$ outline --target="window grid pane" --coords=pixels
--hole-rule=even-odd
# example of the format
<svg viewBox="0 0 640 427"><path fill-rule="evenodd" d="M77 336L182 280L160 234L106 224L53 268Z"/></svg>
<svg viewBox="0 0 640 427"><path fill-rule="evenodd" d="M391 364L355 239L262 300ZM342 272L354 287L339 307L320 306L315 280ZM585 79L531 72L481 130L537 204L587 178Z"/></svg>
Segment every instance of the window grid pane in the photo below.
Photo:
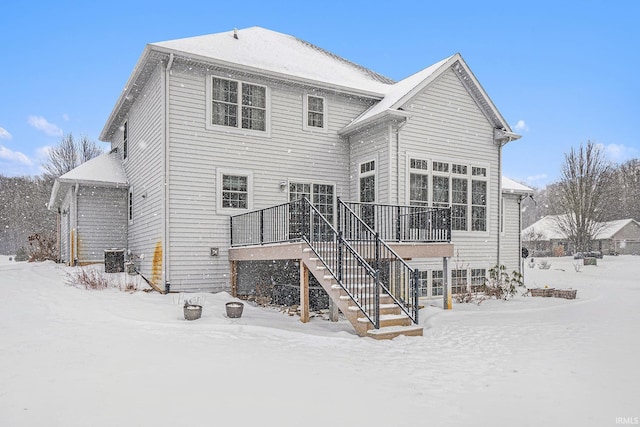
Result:
<svg viewBox="0 0 640 427"><path fill-rule="evenodd" d="M311 127L315 127L322 128L324 125L324 99L318 97L308 96L307 101L307 111L308 109L307 125Z"/></svg>
<svg viewBox="0 0 640 427"><path fill-rule="evenodd" d="M427 297L429 296L428 291L428 280L429 272L425 270L426 271L419 271L418 274L418 296L421 297Z"/></svg>
<svg viewBox="0 0 640 427"><path fill-rule="evenodd" d="M476 292L482 291L483 286L486 275L486 269L471 269L471 291Z"/></svg>
<svg viewBox="0 0 640 427"><path fill-rule="evenodd" d="M486 181L472 180L472 231L486 231L486 205L487 183Z"/></svg>
<svg viewBox="0 0 640 427"><path fill-rule="evenodd" d="M222 192L222 207L228 208L248 209L248 180L246 176L241 176L223 175Z"/></svg>
<svg viewBox="0 0 640 427"><path fill-rule="evenodd" d="M432 271L432 296L442 296L443 294L443 286L444 282L443 275L443 271L441 270L436 270Z"/></svg>
<svg viewBox="0 0 640 427"><path fill-rule="evenodd" d="M464 292L466 292L467 288L467 269L453 269L452 272L452 294L458 294Z"/></svg>

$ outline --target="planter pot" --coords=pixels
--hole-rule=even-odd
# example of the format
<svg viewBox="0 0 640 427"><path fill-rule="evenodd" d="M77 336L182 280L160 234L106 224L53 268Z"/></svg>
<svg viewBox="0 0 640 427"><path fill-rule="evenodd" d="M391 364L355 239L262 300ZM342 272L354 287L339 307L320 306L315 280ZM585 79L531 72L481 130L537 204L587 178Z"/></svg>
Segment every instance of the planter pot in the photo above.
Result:
<svg viewBox="0 0 640 427"><path fill-rule="evenodd" d="M202 313L202 306L198 305L191 304L189 305L185 305L184 308L184 316L186 320L195 320L200 318Z"/></svg>
<svg viewBox="0 0 640 427"><path fill-rule="evenodd" d="M242 315L244 304L240 302L228 302L230 303L226 303L226 311L227 317L232 318L240 318Z"/></svg>

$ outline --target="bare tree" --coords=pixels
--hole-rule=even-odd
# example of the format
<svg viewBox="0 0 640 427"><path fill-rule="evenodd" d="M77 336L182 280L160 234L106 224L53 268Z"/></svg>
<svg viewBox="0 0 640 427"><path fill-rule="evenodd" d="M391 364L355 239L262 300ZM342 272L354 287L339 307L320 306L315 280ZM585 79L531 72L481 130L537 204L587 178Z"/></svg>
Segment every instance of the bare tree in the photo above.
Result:
<svg viewBox="0 0 640 427"><path fill-rule="evenodd" d="M613 187L611 193L607 220L614 220L632 218L640 221L640 159L632 159L618 166L615 170L613 180Z"/></svg>
<svg viewBox="0 0 640 427"><path fill-rule="evenodd" d="M565 157L561 170L561 177L558 186L558 207L565 215L559 216L558 225L571 242L577 251L589 251L592 240L599 230L602 222L606 219L607 204L611 189L612 167L605 159L604 153L598 145L591 141L587 141L586 145L581 144L578 150L572 149Z"/></svg>
<svg viewBox="0 0 640 427"><path fill-rule="evenodd" d="M103 151L96 143L85 136L81 136L79 141L74 140L73 136L70 132L68 135L64 136L58 145L50 150L47 160L43 165L45 171L44 176L56 178L68 172L83 163L103 153Z"/></svg>

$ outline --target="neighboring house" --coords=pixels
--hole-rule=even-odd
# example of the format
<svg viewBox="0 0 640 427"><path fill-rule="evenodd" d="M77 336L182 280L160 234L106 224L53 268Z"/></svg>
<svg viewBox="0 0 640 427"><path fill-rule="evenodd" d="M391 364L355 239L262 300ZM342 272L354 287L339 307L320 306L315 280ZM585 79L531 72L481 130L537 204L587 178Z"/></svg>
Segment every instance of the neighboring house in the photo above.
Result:
<svg viewBox="0 0 640 427"><path fill-rule="evenodd" d="M591 250L599 250L606 254L629 254L640 255L640 223L632 218L601 223L595 227L597 231L593 237ZM575 250L568 238L558 225L559 216L551 215L542 218L522 231L523 244L532 251L532 255L543 256L551 256L572 255Z"/></svg>
<svg viewBox="0 0 640 427"><path fill-rule="evenodd" d="M410 279L412 288L398 291L393 298L407 312L416 311L417 298L440 297L448 291L458 292L480 283L491 266L506 263L509 271L519 269L519 201L531 190L501 183L502 146L521 137L513 133L460 54L455 54L397 82L294 37L257 27L242 30L149 44L140 57L99 138L112 144L111 158L117 155L129 183L118 202L126 207L127 240L120 245L128 250L138 269L155 283L173 291L209 290L253 293L257 285L306 284L307 267L329 294L336 283L356 306L364 299L348 288L344 263L353 262L358 273L372 275L376 265L390 289ZM71 184L54 190L52 208L64 213L73 195ZM105 192L122 182L116 177L93 184L96 191ZM74 227L61 228L61 241L67 240ZM342 311L350 312L339 297L330 295ZM366 316L375 324L380 311ZM96 197L92 202L100 209L103 201ZM335 266L325 257L335 257Z"/></svg>

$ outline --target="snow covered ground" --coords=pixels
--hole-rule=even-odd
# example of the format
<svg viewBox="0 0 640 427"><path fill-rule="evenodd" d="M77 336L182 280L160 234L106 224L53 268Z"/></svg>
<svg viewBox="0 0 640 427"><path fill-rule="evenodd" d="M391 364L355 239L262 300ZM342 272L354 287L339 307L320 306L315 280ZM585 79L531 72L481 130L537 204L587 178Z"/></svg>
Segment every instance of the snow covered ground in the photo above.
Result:
<svg viewBox="0 0 640 427"><path fill-rule="evenodd" d="M529 287L557 287L578 289L577 300L520 296L509 302L491 300L478 305L456 304L451 312L429 306L420 311L425 336L384 341L356 337L347 321L332 323L317 317L307 324L276 310L245 305L243 317L233 320L224 315L224 304L233 299L227 294L199 294L204 306L202 319L191 322L183 320L181 295L118 291L88 291L65 284L69 268L51 263L18 263L0 256L0 426L328 426L430 426L453 425L550 426L609 426L640 418L640 258L631 256L607 257L577 273L570 258L551 259L551 270L525 269L525 280ZM113 275L124 282L125 275Z"/></svg>

